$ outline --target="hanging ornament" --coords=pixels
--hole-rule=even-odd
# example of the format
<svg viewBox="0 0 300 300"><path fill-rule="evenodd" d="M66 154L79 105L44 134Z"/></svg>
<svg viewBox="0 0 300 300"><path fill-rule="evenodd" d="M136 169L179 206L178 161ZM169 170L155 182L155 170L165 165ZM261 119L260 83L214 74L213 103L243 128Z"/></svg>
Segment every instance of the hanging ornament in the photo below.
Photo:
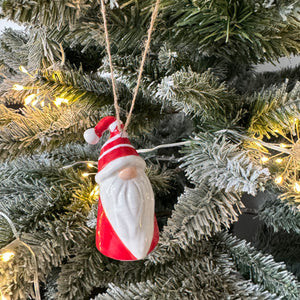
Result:
<svg viewBox="0 0 300 300"><path fill-rule="evenodd" d="M122 124L121 125L121 132L117 125L118 123L115 117L109 116L102 119L96 126L85 131L84 136L85 140L90 144L97 144L104 131L109 130L111 135L108 140L102 147L98 163L98 171L95 178L100 187L100 195L98 207L96 234L96 245L99 251L108 257L120 260L137 260L142 259L156 247L159 237L159 232L156 219L154 212L154 195L151 184L145 173L146 164L131 144Z"/></svg>
<svg viewBox="0 0 300 300"><path fill-rule="evenodd" d="M126 131L130 122L139 87L142 77L143 69L147 54L150 46L151 36L158 11L160 1L156 0L155 6L153 10L147 38L142 56L141 64L139 69L136 88L135 88L131 105L125 125L123 125L120 119L120 109L118 104L117 91L115 83L109 37L107 25L105 6L104 0L100 0L105 35L106 45L110 67L116 117L110 116L103 118L96 126L85 131L84 136L85 140L91 144L96 144L102 135L106 130L110 130L110 138L102 147L100 154L98 165L98 171L95 178L100 187L100 195L98 209L96 231L96 245L99 251L110 258L127 261L143 259L154 249L158 242L159 236L159 232L156 218L154 212L154 194L149 180L145 173L146 164L129 141Z"/></svg>

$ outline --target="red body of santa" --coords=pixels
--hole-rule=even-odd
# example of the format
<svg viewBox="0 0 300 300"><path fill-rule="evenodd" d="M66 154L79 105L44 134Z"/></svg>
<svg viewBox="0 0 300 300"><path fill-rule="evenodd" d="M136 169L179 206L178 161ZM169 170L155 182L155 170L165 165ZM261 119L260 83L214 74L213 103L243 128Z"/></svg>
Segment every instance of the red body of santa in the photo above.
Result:
<svg viewBox="0 0 300 300"><path fill-rule="evenodd" d="M152 188L148 178L145 173L146 164L131 144L125 132L119 131L115 117L108 116L102 119L95 127L88 130L84 134L86 141L91 144L96 144L99 140L105 130L109 129L111 134L109 139L103 146L101 150L98 165L98 172L95 178L96 182L100 185L100 196L98 210L96 233L96 245L99 251L108 257L119 260L135 260L142 259L155 248L159 238L159 233L156 218L154 212L154 196Z"/></svg>

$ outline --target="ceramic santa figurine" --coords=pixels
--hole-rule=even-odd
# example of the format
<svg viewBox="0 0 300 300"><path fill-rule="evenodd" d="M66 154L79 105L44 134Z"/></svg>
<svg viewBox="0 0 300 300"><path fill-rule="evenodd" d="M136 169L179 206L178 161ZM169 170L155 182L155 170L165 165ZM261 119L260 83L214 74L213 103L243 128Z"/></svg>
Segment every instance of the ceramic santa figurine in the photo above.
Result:
<svg viewBox="0 0 300 300"><path fill-rule="evenodd" d="M100 187L100 197L98 207L98 211L96 233L96 245L99 251L108 257L119 260L137 260L145 258L155 247L158 242L159 234L156 218L154 212L154 196L151 184L145 173L146 164L130 143L126 132L118 129L116 118L111 116L103 118L94 128L86 130L84 134L85 140L90 144L96 144L106 129L110 131L110 136L108 140L102 147L100 154L98 165L98 171L95 178ZM120 128L124 128L123 123Z"/></svg>

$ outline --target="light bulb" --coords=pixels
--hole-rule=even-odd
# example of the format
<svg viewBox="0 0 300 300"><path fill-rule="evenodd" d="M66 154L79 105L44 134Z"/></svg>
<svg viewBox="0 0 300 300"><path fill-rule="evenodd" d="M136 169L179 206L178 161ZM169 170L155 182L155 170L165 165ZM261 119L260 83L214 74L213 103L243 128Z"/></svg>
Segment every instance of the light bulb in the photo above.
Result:
<svg viewBox="0 0 300 300"><path fill-rule="evenodd" d="M28 73L28 72L24 66L20 65L19 67L20 71L24 73Z"/></svg>
<svg viewBox="0 0 300 300"><path fill-rule="evenodd" d="M30 76L31 76L31 75L24 66L20 65L19 68L20 71Z"/></svg>
<svg viewBox="0 0 300 300"><path fill-rule="evenodd" d="M4 252L6 253L2 253L0 256L1 256L1 260L5 262L6 262L13 258L15 254L12 252Z"/></svg>
<svg viewBox="0 0 300 300"><path fill-rule="evenodd" d="M32 106L34 106L38 103L38 99L32 102Z"/></svg>
<svg viewBox="0 0 300 300"><path fill-rule="evenodd" d="M40 107L44 107L45 103L44 101L41 101L40 105L42 106Z"/></svg>
<svg viewBox="0 0 300 300"><path fill-rule="evenodd" d="M298 182L295 182L294 187L295 192L300 193L300 186Z"/></svg>
<svg viewBox="0 0 300 300"><path fill-rule="evenodd" d="M91 168L95 166L94 165L90 163L88 163L87 166Z"/></svg>
<svg viewBox="0 0 300 300"><path fill-rule="evenodd" d="M82 176L85 177L89 176L89 173L82 173Z"/></svg>
<svg viewBox="0 0 300 300"><path fill-rule="evenodd" d="M289 146L287 144L281 143L280 146L282 148L287 148Z"/></svg>
<svg viewBox="0 0 300 300"><path fill-rule="evenodd" d="M261 158L261 160L263 163L269 161L269 158L264 156Z"/></svg>
<svg viewBox="0 0 300 300"><path fill-rule="evenodd" d="M68 100L64 98L58 97L56 97L54 102L56 106L59 106L63 103L68 103Z"/></svg>
<svg viewBox="0 0 300 300"><path fill-rule="evenodd" d="M283 159L282 158L278 158L274 161L279 164L282 163Z"/></svg>
<svg viewBox="0 0 300 300"><path fill-rule="evenodd" d="M36 94L31 94L27 96L24 100L25 105L29 105L36 96Z"/></svg>
<svg viewBox="0 0 300 300"><path fill-rule="evenodd" d="M19 91L24 90L24 86L18 84L14 84L12 88L14 90Z"/></svg>
<svg viewBox="0 0 300 300"><path fill-rule="evenodd" d="M283 177L281 176L277 176L275 179L275 183L277 184L281 184L283 181Z"/></svg>

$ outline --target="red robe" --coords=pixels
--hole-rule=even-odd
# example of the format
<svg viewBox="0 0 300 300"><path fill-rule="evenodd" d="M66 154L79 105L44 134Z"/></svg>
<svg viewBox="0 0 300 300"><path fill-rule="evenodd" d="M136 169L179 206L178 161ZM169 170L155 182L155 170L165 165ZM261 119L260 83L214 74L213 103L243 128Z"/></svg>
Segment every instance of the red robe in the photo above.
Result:
<svg viewBox="0 0 300 300"><path fill-rule="evenodd" d="M106 215L101 202L101 200L99 197L98 214L97 218L96 237L96 245L99 251L103 254L111 258L118 260L126 261L133 260L138 260L129 250L120 239L111 225ZM148 254L154 249L158 242L159 238L159 231L157 223L156 217L154 214L154 229L152 242L149 249Z"/></svg>

